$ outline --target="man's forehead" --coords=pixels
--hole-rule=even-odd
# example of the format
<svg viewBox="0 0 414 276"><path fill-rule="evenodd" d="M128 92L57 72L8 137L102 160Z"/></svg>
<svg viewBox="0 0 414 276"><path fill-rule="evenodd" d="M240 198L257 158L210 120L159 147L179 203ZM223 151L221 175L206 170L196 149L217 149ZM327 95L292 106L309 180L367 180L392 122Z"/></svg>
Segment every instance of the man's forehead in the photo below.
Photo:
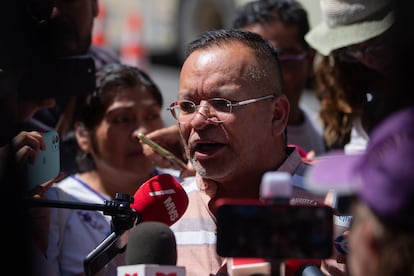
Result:
<svg viewBox="0 0 414 276"><path fill-rule="evenodd" d="M252 64L256 64L256 57L253 49L241 43L242 42L227 42L209 47L195 50L187 59L195 63L200 66L213 65L218 65L222 64L229 65L231 64L236 65L241 65L244 63Z"/></svg>

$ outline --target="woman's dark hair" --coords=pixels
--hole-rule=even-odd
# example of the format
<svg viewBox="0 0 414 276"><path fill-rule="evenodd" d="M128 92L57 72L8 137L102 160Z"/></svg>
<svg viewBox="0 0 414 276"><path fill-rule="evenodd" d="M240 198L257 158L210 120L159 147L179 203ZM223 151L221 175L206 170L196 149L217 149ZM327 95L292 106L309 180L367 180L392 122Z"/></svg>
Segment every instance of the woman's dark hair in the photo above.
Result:
<svg viewBox="0 0 414 276"><path fill-rule="evenodd" d="M136 67L123 64L110 64L105 66L96 73L96 88L94 93L88 96L81 106L80 111L75 121L82 122L87 130L93 130L102 120L108 107L113 101L118 92L118 88L132 88L139 84L143 85L153 96L160 107L163 107L163 98L161 92L157 86L147 73Z"/></svg>
<svg viewBox="0 0 414 276"><path fill-rule="evenodd" d="M115 98L119 93L120 89L125 88L132 88L138 85L144 86L153 96L160 108L163 106L163 98L159 88L147 73L136 67L124 64L108 64L101 68L96 74L96 88L94 93L81 100L80 107L76 113L77 115L75 121L86 131L94 143L94 135L95 129L103 119L107 109L113 102ZM89 170L94 167L93 162L89 154L85 154L78 146L77 162L80 170L83 171Z"/></svg>

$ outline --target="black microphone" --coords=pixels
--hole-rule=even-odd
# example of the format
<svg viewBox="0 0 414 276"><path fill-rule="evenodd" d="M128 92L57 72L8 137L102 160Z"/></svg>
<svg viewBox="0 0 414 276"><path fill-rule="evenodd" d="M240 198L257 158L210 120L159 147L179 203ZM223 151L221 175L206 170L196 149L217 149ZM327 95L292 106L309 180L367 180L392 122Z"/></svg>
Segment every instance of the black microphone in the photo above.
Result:
<svg viewBox="0 0 414 276"><path fill-rule="evenodd" d="M126 249L126 265L145 264L174 265L176 265L177 259L176 240L173 232L166 224L154 221L150 221L139 224L130 231L128 239L128 243Z"/></svg>
<svg viewBox="0 0 414 276"><path fill-rule="evenodd" d="M139 224L130 230L125 255L127 265L118 267L117 276L134 275L147 276L164 275L168 275L185 276L185 267L180 267L176 266L177 258L176 240L174 234L167 224L155 221L147 221Z"/></svg>

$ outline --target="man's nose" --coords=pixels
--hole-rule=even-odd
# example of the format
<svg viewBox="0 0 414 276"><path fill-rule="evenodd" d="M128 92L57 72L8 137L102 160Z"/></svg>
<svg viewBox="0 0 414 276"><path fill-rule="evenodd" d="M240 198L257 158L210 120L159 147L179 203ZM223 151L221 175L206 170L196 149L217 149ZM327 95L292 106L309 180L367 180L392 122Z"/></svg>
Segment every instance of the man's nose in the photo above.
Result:
<svg viewBox="0 0 414 276"><path fill-rule="evenodd" d="M208 119L210 116L210 110L207 104L200 104L197 108L197 114L199 114L203 116L204 118Z"/></svg>

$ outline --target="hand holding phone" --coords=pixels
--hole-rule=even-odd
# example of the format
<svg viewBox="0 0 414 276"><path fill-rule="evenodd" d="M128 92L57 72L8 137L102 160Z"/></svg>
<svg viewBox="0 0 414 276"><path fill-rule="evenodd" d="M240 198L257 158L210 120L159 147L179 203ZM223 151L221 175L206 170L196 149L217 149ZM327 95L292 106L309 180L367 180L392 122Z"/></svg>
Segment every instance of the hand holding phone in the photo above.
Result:
<svg viewBox="0 0 414 276"><path fill-rule="evenodd" d="M46 182L59 176L60 170L60 146L59 135L56 130L52 130L43 134L43 139L45 146L45 150L41 150L38 152L34 163L27 163L26 169L27 189L30 190L41 184Z"/></svg>
<svg viewBox="0 0 414 276"><path fill-rule="evenodd" d="M156 152L165 158L169 160L172 164L178 168L183 169L187 169L187 165L184 162L169 151L158 144L144 135L143 133L136 133L135 135L139 140L148 145Z"/></svg>

